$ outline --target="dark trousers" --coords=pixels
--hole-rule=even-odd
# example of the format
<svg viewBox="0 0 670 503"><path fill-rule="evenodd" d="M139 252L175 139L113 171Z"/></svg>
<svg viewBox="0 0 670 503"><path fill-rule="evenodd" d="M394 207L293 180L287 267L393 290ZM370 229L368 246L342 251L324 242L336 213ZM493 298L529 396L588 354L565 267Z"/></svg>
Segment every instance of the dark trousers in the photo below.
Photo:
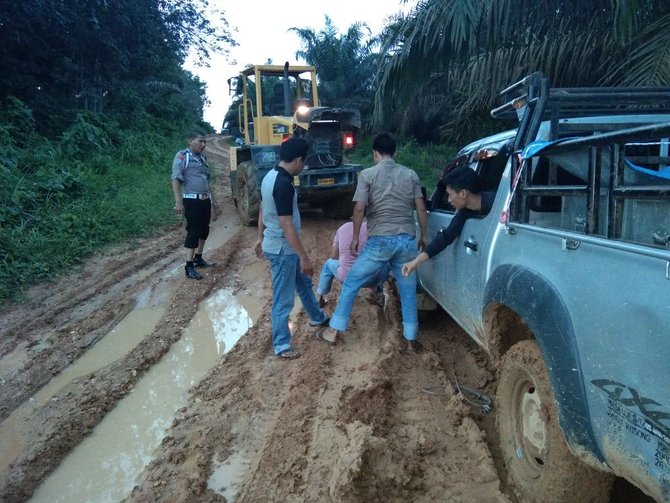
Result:
<svg viewBox="0 0 670 503"><path fill-rule="evenodd" d="M208 199L204 200L198 199L191 199L183 198L184 212L186 220L186 230L187 232L184 244L184 248L195 249L198 247L199 241L207 239L209 232L209 226L211 215L211 201Z"/></svg>

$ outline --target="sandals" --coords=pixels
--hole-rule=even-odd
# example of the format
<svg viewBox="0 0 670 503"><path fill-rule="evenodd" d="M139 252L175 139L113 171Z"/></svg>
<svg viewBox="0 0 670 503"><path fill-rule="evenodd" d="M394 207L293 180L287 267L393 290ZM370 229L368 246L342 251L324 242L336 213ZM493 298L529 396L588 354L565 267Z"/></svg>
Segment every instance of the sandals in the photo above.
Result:
<svg viewBox="0 0 670 503"><path fill-rule="evenodd" d="M301 356L302 354L301 352L293 350L287 350L277 355L279 358L286 359L295 359Z"/></svg>
<svg viewBox="0 0 670 503"><path fill-rule="evenodd" d="M337 345L337 341L330 341L324 338L324 334L327 329L329 328L328 326L324 326L315 332L314 335L315 338L324 342L331 346L335 346Z"/></svg>

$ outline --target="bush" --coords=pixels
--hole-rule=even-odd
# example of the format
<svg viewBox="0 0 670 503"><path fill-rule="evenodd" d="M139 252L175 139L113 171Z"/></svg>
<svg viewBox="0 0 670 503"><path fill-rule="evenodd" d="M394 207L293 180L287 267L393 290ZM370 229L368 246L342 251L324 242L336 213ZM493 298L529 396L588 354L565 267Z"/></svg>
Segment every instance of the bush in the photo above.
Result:
<svg viewBox="0 0 670 503"><path fill-rule="evenodd" d="M3 114L0 131L7 140L0 147L0 174L4 182L0 188L0 303L10 299L19 299L23 290L39 281L52 278L78 263L103 246L137 237L155 235L164 226L174 222L172 190L169 181L172 157L178 149L183 148L184 138L166 134L162 123L141 131L119 129L113 121L93 114L79 114L58 141L46 139L35 132L29 113L17 99L5 105L13 112ZM196 125L184 126L185 132Z"/></svg>

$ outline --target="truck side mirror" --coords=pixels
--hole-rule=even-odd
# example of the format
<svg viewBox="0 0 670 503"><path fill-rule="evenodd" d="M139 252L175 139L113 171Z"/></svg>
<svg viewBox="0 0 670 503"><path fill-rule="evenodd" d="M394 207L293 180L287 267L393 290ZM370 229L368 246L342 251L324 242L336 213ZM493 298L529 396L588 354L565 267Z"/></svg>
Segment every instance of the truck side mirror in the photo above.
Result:
<svg viewBox="0 0 670 503"><path fill-rule="evenodd" d="M242 79L238 77L230 77L227 81L229 88L229 95L242 95L244 90L243 85Z"/></svg>

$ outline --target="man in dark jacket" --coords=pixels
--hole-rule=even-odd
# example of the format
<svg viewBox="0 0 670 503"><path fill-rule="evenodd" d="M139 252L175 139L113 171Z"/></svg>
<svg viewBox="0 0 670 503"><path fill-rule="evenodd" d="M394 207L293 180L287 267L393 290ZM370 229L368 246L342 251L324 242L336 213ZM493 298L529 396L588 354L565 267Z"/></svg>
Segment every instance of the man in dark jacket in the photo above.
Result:
<svg viewBox="0 0 670 503"><path fill-rule="evenodd" d="M441 230L422 252L413 260L404 264L402 268L402 274L406 276L412 273L417 267L442 251L460 236L466 220L472 217L487 215L491 210L495 197L495 192L481 192L475 170L465 166L460 166L447 173L443 179L449 199L449 203L457 210L448 227Z"/></svg>

